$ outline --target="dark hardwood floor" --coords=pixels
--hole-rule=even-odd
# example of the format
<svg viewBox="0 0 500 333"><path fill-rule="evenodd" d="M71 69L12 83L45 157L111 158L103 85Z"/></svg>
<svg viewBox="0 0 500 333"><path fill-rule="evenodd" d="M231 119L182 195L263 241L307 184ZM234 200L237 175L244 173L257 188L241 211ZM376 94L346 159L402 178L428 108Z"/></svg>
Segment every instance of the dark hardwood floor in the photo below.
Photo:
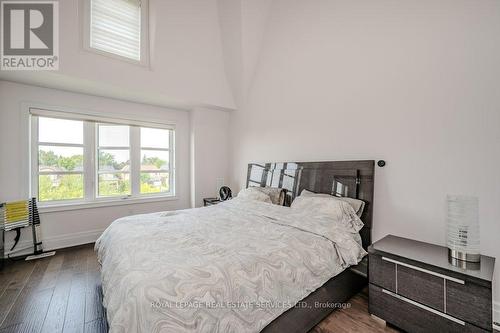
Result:
<svg viewBox="0 0 500 333"><path fill-rule="evenodd" d="M98 264L91 244L57 251L56 256L30 261L23 261L9 262L0 274L0 333L15 332L45 332L49 333L64 332L107 332L107 326L104 309L101 300L102 296Z"/></svg>
<svg viewBox="0 0 500 333"><path fill-rule="evenodd" d="M98 264L91 244L62 250L58 250L55 256L27 262L23 261L9 262L0 274L0 333L27 332L45 332L49 333L66 332L107 332L107 325L105 311L102 305L102 295ZM396 332L396 330L382 325L367 313L367 293L361 293L350 300L351 307L333 313L315 328L311 331L315 333L362 332Z"/></svg>

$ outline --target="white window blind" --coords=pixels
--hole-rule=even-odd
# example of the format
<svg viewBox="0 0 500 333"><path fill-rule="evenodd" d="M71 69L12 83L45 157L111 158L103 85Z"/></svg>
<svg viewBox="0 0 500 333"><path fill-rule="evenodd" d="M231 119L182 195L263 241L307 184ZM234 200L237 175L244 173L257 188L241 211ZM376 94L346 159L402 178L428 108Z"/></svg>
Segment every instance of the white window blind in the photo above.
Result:
<svg viewBox="0 0 500 333"><path fill-rule="evenodd" d="M135 60L141 61L141 0L91 0L90 46L90 47Z"/></svg>

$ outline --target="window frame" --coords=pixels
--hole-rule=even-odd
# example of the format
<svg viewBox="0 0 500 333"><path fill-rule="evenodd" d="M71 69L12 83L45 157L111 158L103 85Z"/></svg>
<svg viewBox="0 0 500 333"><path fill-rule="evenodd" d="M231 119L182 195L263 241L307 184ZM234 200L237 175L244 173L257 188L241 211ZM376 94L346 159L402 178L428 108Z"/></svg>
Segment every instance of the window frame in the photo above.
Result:
<svg viewBox="0 0 500 333"><path fill-rule="evenodd" d="M77 120L83 121L83 148L84 160L83 165L84 195L83 199L54 200L48 201L38 201L41 211L47 212L130 204L131 203L151 202L177 199L175 185L177 181L175 159L176 145L175 141L176 129L175 124L169 124L134 120L122 118L105 117L88 114L47 110L34 107L28 107L29 135L29 164L28 173L30 197L38 197L38 178L39 174L38 157L39 144L38 127L38 117L47 117L60 119ZM129 126L129 134L131 194L126 196L98 196L98 164L97 153L98 145L97 138L98 124L125 125ZM140 127L149 128L155 128L169 130L169 192L140 194L140 153L141 149L140 142Z"/></svg>
<svg viewBox="0 0 500 333"><path fill-rule="evenodd" d="M30 197L34 197L39 198L39 176L45 174L65 175L76 174L82 175L83 181L83 198L79 198L60 200L51 200L51 202L55 204L62 203L80 202L85 199L86 187L86 180L87 166L85 162L86 145L85 142L85 122L83 122L83 144L77 144L54 142L42 142L38 140L39 136L39 116L31 118L31 147L34 147L31 153L31 167L30 174L32 187L31 185ZM39 147L42 146L76 147L82 148L84 157L83 161L83 169L81 172L69 171L60 171L56 172L40 173L39 168ZM47 201L42 201L41 203L49 202ZM60 120L64 118L56 118Z"/></svg>
<svg viewBox="0 0 500 333"><path fill-rule="evenodd" d="M150 68L150 56L149 11L149 0L140 0L141 4L141 44L140 61L110 52L91 47L90 43L91 39L91 0L80 0L82 3L81 7L83 15L82 16L81 28L82 46L83 50L91 53L126 62L143 67Z"/></svg>
<svg viewBox="0 0 500 333"><path fill-rule="evenodd" d="M171 161L174 159L173 150L171 147L171 143L174 142L174 132L169 130L169 143L168 148L159 148L155 147L143 146L141 139L141 128L147 128L145 127L138 127L134 139L138 139L137 144L138 150L137 154L139 158L137 159L138 163L137 167L139 176L135 184L130 184L136 186L138 194L144 196L160 196L163 194L169 192L148 193L142 194L141 191L141 181L140 181L142 173L169 173L169 189L174 188L173 175L172 165ZM169 157L168 170L160 169L154 171L150 171L142 170L142 152L143 150L168 152ZM132 165L131 170L132 172Z"/></svg>
<svg viewBox="0 0 500 333"><path fill-rule="evenodd" d="M132 167L133 162L132 145L131 134L133 126L122 124L117 124L106 122L95 122L93 127L95 139L94 150L94 167L95 173L94 177L95 185L93 190L94 192L94 198L97 200L103 200L113 198L128 198L133 196L134 194L132 187L133 182L132 177L133 172ZM128 150L129 154L129 162L130 164L129 171L125 172L123 171L103 172L99 172L99 150ZM128 174L130 181L130 194L122 196L118 195L99 195L99 175L102 174L120 174L118 173ZM129 138L129 142L128 146L100 146L99 141L99 125L107 126L105 125L116 126L128 126Z"/></svg>

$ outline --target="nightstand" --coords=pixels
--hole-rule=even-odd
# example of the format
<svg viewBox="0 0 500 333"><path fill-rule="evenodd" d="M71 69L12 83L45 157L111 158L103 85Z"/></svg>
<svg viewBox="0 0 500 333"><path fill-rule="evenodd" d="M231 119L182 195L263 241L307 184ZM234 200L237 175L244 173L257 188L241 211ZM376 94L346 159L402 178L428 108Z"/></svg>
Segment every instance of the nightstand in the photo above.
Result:
<svg viewBox="0 0 500 333"><path fill-rule="evenodd" d="M481 255L481 263L475 265L467 263L468 267L457 267L449 261L447 247L440 246L389 235L369 246L369 312L395 326L409 332L492 332L492 283L495 258Z"/></svg>
<svg viewBox="0 0 500 333"><path fill-rule="evenodd" d="M5 236L4 231L4 227L2 221L0 221L0 270L3 270L4 266L4 240Z"/></svg>
<svg viewBox="0 0 500 333"><path fill-rule="evenodd" d="M223 202L218 198L203 198L204 206L210 206L215 205L221 202Z"/></svg>

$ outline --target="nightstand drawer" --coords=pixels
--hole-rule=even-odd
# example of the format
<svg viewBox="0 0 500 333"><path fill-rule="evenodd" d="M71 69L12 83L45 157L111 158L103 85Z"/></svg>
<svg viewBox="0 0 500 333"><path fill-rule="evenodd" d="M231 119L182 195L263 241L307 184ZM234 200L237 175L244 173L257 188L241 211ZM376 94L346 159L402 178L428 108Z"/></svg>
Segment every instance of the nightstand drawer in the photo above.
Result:
<svg viewBox="0 0 500 333"><path fill-rule="evenodd" d="M492 298L491 289L467 281L465 284L456 283L452 281L446 281L446 312L451 315L457 317L486 329L491 329L492 325Z"/></svg>
<svg viewBox="0 0 500 333"><path fill-rule="evenodd" d="M375 284L388 290L396 292L396 265L393 263L382 259L382 256L369 254L369 282Z"/></svg>
<svg viewBox="0 0 500 333"><path fill-rule="evenodd" d="M444 306L444 290L445 279L422 271L398 264L397 264L397 293L418 302L443 312L445 311Z"/></svg>
<svg viewBox="0 0 500 333"><path fill-rule="evenodd" d="M446 314L394 293L383 289L370 283L369 290L369 312L406 331L418 333L421 332L440 332L444 333L453 332L467 333L480 332L487 332L487 331Z"/></svg>
<svg viewBox="0 0 500 333"><path fill-rule="evenodd" d="M387 257L371 256L377 258L373 261L375 265L381 265L379 268L375 267L375 272L379 271L381 266L385 272L375 274L380 279L386 279L386 283L382 280L377 283L375 278L373 283L407 298L483 328L488 329L492 327L492 311L491 288L484 287L461 279L432 271ZM387 276L394 272L396 282L394 286L394 279ZM394 269L391 264L395 266Z"/></svg>

